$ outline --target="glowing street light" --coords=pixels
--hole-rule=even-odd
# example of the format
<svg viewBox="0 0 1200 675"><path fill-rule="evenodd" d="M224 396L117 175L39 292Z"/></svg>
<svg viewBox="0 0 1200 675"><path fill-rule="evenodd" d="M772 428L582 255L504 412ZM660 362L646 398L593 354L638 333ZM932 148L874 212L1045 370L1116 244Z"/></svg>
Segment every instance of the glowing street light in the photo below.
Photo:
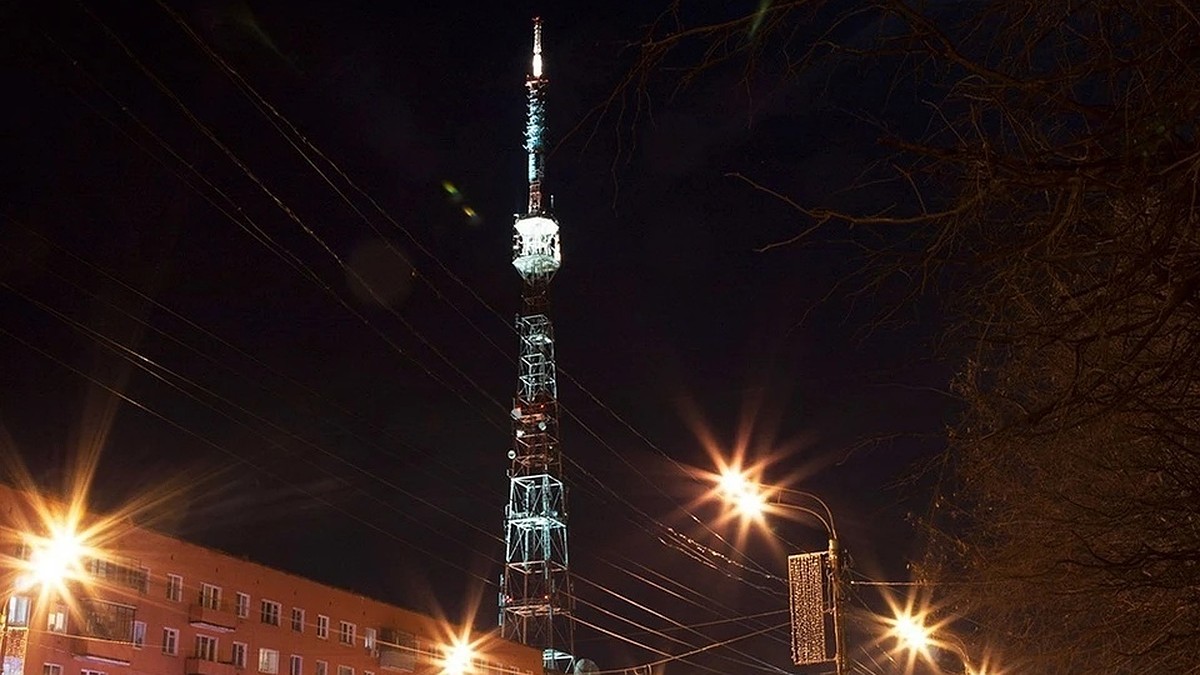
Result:
<svg viewBox="0 0 1200 675"><path fill-rule="evenodd" d="M476 658L476 653L472 646L465 641L457 641L445 648L442 663L443 672L447 675L465 675L470 672L471 665Z"/></svg>
<svg viewBox="0 0 1200 675"><path fill-rule="evenodd" d="M917 616L906 616L898 617L891 631L892 634L905 649L918 652L927 651L931 643L932 636L929 628L922 623Z"/></svg>
<svg viewBox="0 0 1200 675"><path fill-rule="evenodd" d="M887 636L895 641L895 650L907 654L906 673L911 673L918 658L927 663L933 663L933 658L929 649L935 644L933 636L934 629L925 622L926 614L923 612L914 612L911 605L904 609L893 607L895 616L885 620L887 627Z"/></svg>
<svg viewBox="0 0 1200 675"><path fill-rule="evenodd" d="M31 537L31 551L29 560L23 565L24 573L17 578L15 588L16 592L24 592L35 586L45 590L57 589L61 590L68 581L83 578L83 560L88 549L83 538L74 528L67 524L52 527L49 537Z"/></svg>
<svg viewBox="0 0 1200 675"><path fill-rule="evenodd" d="M717 488L718 493L724 501L735 509L742 516L753 519L760 518L766 509L768 499L766 493L758 484L753 482L743 473L728 468L719 476Z"/></svg>
<svg viewBox="0 0 1200 675"><path fill-rule="evenodd" d="M42 600L52 593L69 596L69 582L87 582L88 576L84 566L87 558L96 555L96 551L89 542L94 531L77 529L78 519L70 513L63 514L47 509L42 514L42 525L48 533L41 536L27 532L21 535L29 557L22 560L14 560L8 576L9 586L3 590L6 603L12 602L13 598L26 595L36 588Z"/></svg>
<svg viewBox="0 0 1200 675"><path fill-rule="evenodd" d="M886 620L888 627L887 635L895 641L897 649L908 654L908 661L906 672L911 672L914 664L918 657L924 662L937 667L936 660L932 653L935 648L951 652L960 660L964 675L1001 675L1001 671L984 663L977 666L973 664L965 647L955 635L941 629L946 622L930 625L927 621L928 612L924 611L913 612L911 605L905 609L893 608L895 616Z"/></svg>
<svg viewBox="0 0 1200 675"><path fill-rule="evenodd" d="M760 520L766 513L787 511L803 513L820 521L831 541L838 538L831 509L819 496L811 492L786 488L766 486L758 482L747 472L733 467L726 467L716 478L715 494L723 502L741 516L749 520ZM796 497L812 501L820 510L790 501L785 501L789 497Z"/></svg>

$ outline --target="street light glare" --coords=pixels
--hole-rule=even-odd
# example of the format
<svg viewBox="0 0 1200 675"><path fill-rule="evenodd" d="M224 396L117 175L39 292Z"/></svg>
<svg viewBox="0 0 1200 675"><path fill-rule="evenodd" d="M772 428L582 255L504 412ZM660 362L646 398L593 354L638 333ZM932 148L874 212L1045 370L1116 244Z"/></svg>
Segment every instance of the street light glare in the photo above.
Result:
<svg viewBox="0 0 1200 675"><path fill-rule="evenodd" d="M735 508L741 515L752 518L762 515L766 508L766 498L761 486L751 480L743 473L727 467L721 474L718 480L718 491L725 502Z"/></svg>
<svg viewBox="0 0 1200 675"><path fill-rule="evenodd" d="M62 527L53 532L40 546L34 549L31 555L30 568L34 583L42 585L57 585L68 579L76 570L83 556L84 546L81 537L74 531L66 527Z"/></svg>
<svg viewBox="0 0 1200 675"><path fill-rule="evenodd" d="M931 637L930 630L919 617L906 614L896 618L891 632L905 648L914 651L923 652L927 650L931 643Z"/></svg>
<svg viewBox="0 0 1200 675"><path fill-rule="evenodd" d="M718 487L723 496L732 498L750 491L750 482L745 475L731 468L723 471L718 480Z"/></svg>
<svg viewBox="0 0 1200 675"><path fill-rule="evenodd" d="M736 503L736 508L744 515L748 517L758 517L764 512L766 505L761 495L757 493L744 493L737 498Z"/></svg>
<svg viewBox="0 0 1200 675"><path fill-rule="evenodd" d="M1001 675L1004 671L989 663L990 659L985 655L982 663L975 665L961 639L945 629L947 623L946 619L932 625L926 622L930 614L928 610L919 610L915 612L911 608L901 611L895 611L895 617L886 621L889 625L888 635L896 641L897 648L906 652L909 656L908 666L905 672L912 674L913 664L918 657L927 663L934 664L936 659L931 652L938 650L953 654L961 663L963 675Z"/></svg>
<svg viewBox="0 0 1200 675"><path fill-rule="evenodd" d="M44 590L57 589L61 590L66 582L82 577L82 564L88 549L84 537L68 524L59 524L50 527L50 536L33 538L30 542L30 557L24 566L24 573L16 580L16 590L23 592L36 586Z"/></svg>
<svg viewBox="0 0 1200 675"><path fill-rule="evenodd" d="M470 665L475 658L475 653L471 646L465 642L459 641L447 647L443 661L443 672L447 675L465 675L468 671Z"/></svg>

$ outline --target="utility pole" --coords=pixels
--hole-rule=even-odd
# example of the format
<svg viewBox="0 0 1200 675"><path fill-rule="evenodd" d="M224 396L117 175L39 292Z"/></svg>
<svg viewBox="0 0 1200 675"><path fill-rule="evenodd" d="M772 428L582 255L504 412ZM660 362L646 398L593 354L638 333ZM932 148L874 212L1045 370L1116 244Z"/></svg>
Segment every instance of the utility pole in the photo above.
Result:
<svg viewBox="0 0 1200 675"><path fill-rule="evenodd" d="M842 573L839 541L833 536L829 541L829 547L828 552L831 578L832 616L835 649L834 660L836 675L845 675L845 650L843 617L841 611L841 605L844 598Z"/></svg>

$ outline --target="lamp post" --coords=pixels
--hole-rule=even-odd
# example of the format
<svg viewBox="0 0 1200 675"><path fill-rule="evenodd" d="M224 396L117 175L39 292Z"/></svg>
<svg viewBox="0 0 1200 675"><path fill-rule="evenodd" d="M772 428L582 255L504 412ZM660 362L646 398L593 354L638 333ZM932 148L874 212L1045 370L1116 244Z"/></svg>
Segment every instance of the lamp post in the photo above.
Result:
<svg viewBox="0 0 1200 675"><path fill-rule="evenodd" d="M843 595L841 551L833 514L827 503L817 495L806 491L775 487L767 488L748 478L745 474L732 470L725 470L718 479L717 492L725 502L746 516L757 517L770 510L798 512L814 518L825 528L828 541L828 555L832 593L832 619L834 638L834 652L833 659L836 675L845 675L845 640L840 606ZM789 498L801 498L814 503L820 510L793 501Z"/></svg>

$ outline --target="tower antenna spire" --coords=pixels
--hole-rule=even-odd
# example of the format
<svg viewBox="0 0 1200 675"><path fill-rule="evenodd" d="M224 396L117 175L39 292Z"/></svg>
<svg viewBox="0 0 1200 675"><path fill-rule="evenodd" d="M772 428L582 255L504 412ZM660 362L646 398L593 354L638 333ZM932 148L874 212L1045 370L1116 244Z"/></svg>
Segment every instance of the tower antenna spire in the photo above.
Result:
<svg viewBox="0 0 1200 675"><path fill-rule="evenodd" d="M540 17L535 17L533 21L534 22L533 53L531 71L532 78L541 78L543 65L542 58L542 25Z"/></svg>
<svg viewBox="0 0 1200 675"><path fill-rule="evenodd" d="M526 77L527 115L524 146L527 152L528 205L526 213L515 217L512 263L523 279L522 308L515 319L519 339L518 384L512 411L512 444L509 450L509 499L505 514L506 565L500 579L499 618L502 637L542 649L545 670L567 672L574 662L572 613L574 604L568 566L566 494L558 432L559 422L553 325L549 317L549 285L560 264L559 225L543 201L543 183L545 176L545 97L548 81L543 72L541 19L534 18L532 65Z"/></svg>
<svg viewBox="0 0 1200 675"><path fill-rule="evenodd" d="M527 116L525 136L528 166L528 215L543 215L542 184L545 177L545 138L546 134L545 97L549 80L545 77L542 52L542 21L536 16L533 20L533 49L530 71L527 75L525 84L527 92Z"/></svg>

